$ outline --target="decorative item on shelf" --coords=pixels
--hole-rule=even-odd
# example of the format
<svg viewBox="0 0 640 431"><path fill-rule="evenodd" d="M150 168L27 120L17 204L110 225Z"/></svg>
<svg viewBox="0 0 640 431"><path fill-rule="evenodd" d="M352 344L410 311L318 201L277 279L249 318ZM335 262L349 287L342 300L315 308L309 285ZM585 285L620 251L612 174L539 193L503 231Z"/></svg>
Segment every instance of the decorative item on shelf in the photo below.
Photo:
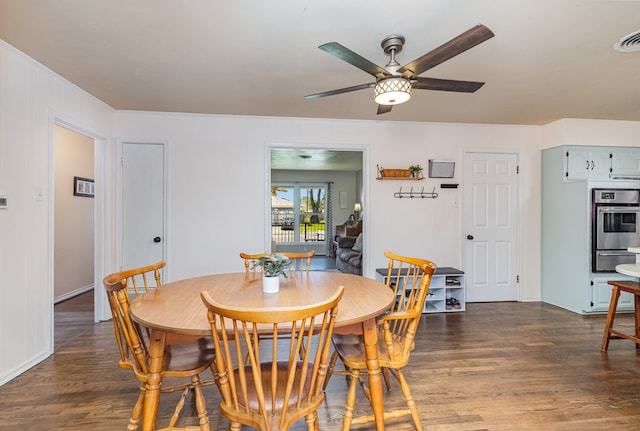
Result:
<svg viewBox="0 0 640 431"><path fill-rule="evenodd" d="M424 175L422 173L422 168L418 165L413 165L406 169L387 169L383 168L378 165L378 175L377 179L424 179Z"/></svg>
<svg viewBox="0 0 640 431"><path fill-rule="evenodd" d="M256 261L254 261L254 266L261 266L263 273L263 293L275 293L279 291L279 276L282 275L287 279L289 275L289 269L291 265L290 259L283 255L276 253L261 257Z"/></svg>
<svg viewBox="0 0 640 431"><path fill-rule="evenodd" d="M418 198L423 199L428 198L432 198L434 199L438 197L438 193L436 192L434 187L432 192L424 192L424 186L420 192L414 192L412 187L409 192L403 192L401 187L399 191L394 193L394 198L411 198L409 199Z"/></svg>
<svg viewBox="0 0 640 431"><path fill-rule="evenodd" d="M408 168L411 172L411 176L415 178L419 178L423 177L423 168L418 164L416 165L412 165Z"/></svg>

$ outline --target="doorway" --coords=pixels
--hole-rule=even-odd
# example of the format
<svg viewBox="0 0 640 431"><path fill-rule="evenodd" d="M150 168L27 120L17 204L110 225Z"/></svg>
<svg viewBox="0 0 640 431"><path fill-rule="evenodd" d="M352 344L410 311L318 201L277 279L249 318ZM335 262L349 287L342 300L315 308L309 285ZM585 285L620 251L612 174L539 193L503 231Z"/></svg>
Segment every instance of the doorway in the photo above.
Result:
<svg viewBox="0 0 640 431"><path fill-rule="evenodd" d="M95 234L94 176L95 143L93 138L57 124L53 127L54 201L54 273L53 282L55 345L59 342L58 336L63 333L68 319L80 324L92 324L94 320L93 292L95 287ZM87 298L81 310L69 311L61 321L60 310L69 310L68 302L78 302L77 298L81 296Z"/></svg>
<svg viewBox="0 0 640 431"><path fill-rule="evenodd" d="M464 156L464 172L463 201L465 205L463 227L464 242L463 247L467 302L514 301L519 299L519 262L518 163L518 155L510 153L485 153L467 152Z"/></svg>
<svg viewBox="0 0 640 431"><path fill-rule="evenodd" d="M313 147L289 145L268 145L267 150L268 170L270 177L267 183L266 219L269 224L266 228L265 244L269 245L271 250L280 249L279 241L274 241L272 231L281 220L272 221L273 192L286 187L303 188L310 185L314 188L327 187L323 193L326 198L322 206L323 230L316 232L311 232L315 225L312 221L313 205L309 214L300 214L298 226L302 229L300 238L304 238L303 221L310 220L307 229L307 238L323 240L310 242L321 242L324 249L315 254L330 256L335 225L340 225L353 213L355 202L361 202L366 212L368 183L366 179L368 170L367 155L368 150L366 146L336 149L332 147ZM309 247L310 241L300 241L305 243ZM317 190L313 198L317 201ZM288 205L294 210L294 203ZM291 220L295 226L296 219Z"/></svg>

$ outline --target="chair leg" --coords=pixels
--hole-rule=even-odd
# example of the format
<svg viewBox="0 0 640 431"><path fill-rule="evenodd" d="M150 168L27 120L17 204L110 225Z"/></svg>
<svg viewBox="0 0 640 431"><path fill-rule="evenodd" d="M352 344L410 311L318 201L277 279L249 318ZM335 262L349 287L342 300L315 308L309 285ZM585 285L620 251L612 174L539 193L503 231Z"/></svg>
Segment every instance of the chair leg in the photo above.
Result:
<svg viewBox="0 0 640 431"><path fill-rule="evenodd" d="M332 355L328 366L326 375L325 380L323 384L323 391L325 390L328 385L330 379L333 374L334 370L338 357L337 351L333 350Z"/></svg>
<svg viewBox="0 0 640 431"><path fill-rule="evenodd" d="M200 427L201 431L210 431L210 425L207 413L206 404L202 391L202 387L201 382L199 375L194 375L196 376L192 376L192 383L195 395L195 399L196 411L198 412L199 422Z"/></svg>
<svg viewBox="0 0 640 431"><path fill-rule="evenodd" d="M611 330L614 322L617 306L618 301L620 294L619 287L613 286L611 298L602 340L601 345L601 351L607 351L611 334Z"/></svg>
<svg viewBox="0 0 640 431"><path fill-rule="evenodd" d="M169 428L171 428L175 427L175 425L184 406L186 398L188 394L190 388L188 387L183 390L179 401L177 404L173 414L169 422Z"/></svg>
<svg viewBox="0 0 640 431"><path fill-rule="evenodd" d="M640 296L634 294L634 314L635 332L635 336L636 338L640 338ZM640 344L636 342L636 349L640 349Z"/></svg>
<svg viewBox="0 0 640 431"><path fill-rule="evenodd" d="M136 431L138 428L140 422L140 418L142 413L143 404L146 392L146 388L144 383L141 383L140 390L138 398L134 407L131 415L130 422L127 428L127 431Z"/></svg>
<svg viewBox="0 0 640 431"><path fill-rule="evenodd" d="M344 415L343 420L343 424L342 431L349 431L352 423L355 403L356 397L356 387L357 383L360 379L360 371L357 369L351 369L351 376L347 396Z"/></svg>
<svg viewBox="0 0 640 431"><path fill-rule="evenodd" d="M406 380L402 369L397 369L396 372L403 393L405 398L407 407L410 412L417 430L418 431L422 431L422 426L418 411L415 402L412 397L409 386Z"/></svg>
<svg viewBox="0 0 640 431"><path fill-rule="evenodd" d="M391 386L389 376L389 370L386 368L382 367L381 369L382 375L384 379L387 389L387 391L391 391Z"/></svg>
<svg viewBox="0 0 640 431"><path fill-rule="evenodd" d="M317 411L313 411L313 412L306 416L305 415L305 420L307 424L307 427L309 431L318 431L319 429L318 422L319 424L318 418Z"/></svg>

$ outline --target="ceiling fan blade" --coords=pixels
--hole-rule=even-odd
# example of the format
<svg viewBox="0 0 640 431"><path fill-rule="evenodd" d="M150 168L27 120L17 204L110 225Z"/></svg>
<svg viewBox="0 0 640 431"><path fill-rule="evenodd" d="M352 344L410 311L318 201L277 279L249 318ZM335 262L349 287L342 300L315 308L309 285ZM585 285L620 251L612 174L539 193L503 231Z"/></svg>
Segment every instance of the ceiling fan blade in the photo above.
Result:
<svg viewBox="0 0 640 431"><path fill-rule="evenodd" d="M384 105L378 104L378 108L377 113L378 115L386 113L391 111L393 106L394 105Z"/></svg>
<svg viewBox="0 0 640 431"><path fill-rule="evenodd" d="M367 83L349 87L317 93L304 96L304 97L309 99L318 98L335 95L353 91L369 88L373 88L375 85L375 83Z"/></svg>
<svg viewBox="0 0 640 431"><path fill-rule="evenodd" d="M472 93L476 91L484 85L484 82L464 81L422 77L418 77L411 80L412 89L434 90L459 92Z"/></svg>
<svg viewBox="0 0 640 431"><path fill-rule="evenodd" d="M354 66L366 72L375 77L379 78L391 75L387 70L375 64L363 57L340 44L336 42L331 42L319 46L320 49Z"/></svg>
<svg viewBox="0 0 640 431"><path fill-rule="evenodd" d="M398 72L409 78L416 76L473 47L493 37L494 33L488 28L481 24L479 24L474 27L426 54L399 68Z"/></svg>

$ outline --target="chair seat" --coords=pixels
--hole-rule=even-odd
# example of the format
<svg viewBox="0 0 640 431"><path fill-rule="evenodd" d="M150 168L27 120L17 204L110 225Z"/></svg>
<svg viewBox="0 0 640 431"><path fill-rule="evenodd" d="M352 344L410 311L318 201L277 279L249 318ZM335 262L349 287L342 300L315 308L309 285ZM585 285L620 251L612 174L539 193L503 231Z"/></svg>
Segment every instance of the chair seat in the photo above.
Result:
<svg viewBox="0 0 640 431"><path fill-rule="evenodd" d="M186 343L177 343L166 346L164 358L164 370L166 377L171 377L173 371L179 371L182 376L186 370L190 370L192 375L199 374L209 368L215 357L215 350L213 344L213 339L204 337L199 339L197 343L192 342Z"/></svg>
<svg viewBox="0 0 640 431"><path fill-rule="evenodd" d="M351 368L358 368L365 369L367 366L367 360L364 347L364 340L362 335L350 334L334 334L333 339L334 349L342 360L346 367ZM389 357L387 346L381 334L379 334L377 345L378 359L381 367L389 367L393 361L394 366L398 366L397 355L393 358ZM397 341L393 341L393 352L402 352L402 347L401 343ZM405 364L408 363L408 357Z"/></svg>

